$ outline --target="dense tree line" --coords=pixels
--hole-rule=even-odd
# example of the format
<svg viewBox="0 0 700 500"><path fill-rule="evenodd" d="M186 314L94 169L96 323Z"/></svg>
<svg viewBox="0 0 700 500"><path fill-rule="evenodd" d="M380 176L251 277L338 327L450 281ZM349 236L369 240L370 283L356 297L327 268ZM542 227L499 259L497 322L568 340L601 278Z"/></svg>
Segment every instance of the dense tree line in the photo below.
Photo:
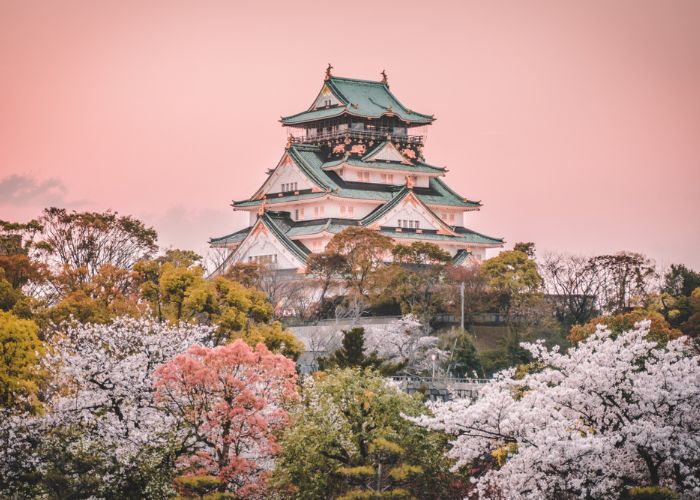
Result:
<svg viewBox="0 0 700 500"><path fill-rule="evenodd" d="M49 209L30 223L0 222L0 496L14 498L173 498L463 498L467 496L567 498L692 494L698 486L698 335L700 331L700 274L680 264L660 272L646 256L630 252L590 257L548 254L538 261L533 243L522 243L482 263L453 267L448 253L429 243L398 244L368 229L352 228L336 235L323 253L310 256L306 281L282 281L272 269L244 263L208 278L201 255L173 248L158 253L156 231L130 216ZM402 318L378 327L354 327L327 335L317 373L300 378L293 364L305 347L284 325L290 314L311 323L325 317L355 317L386 311L398 312ZM389 374L486 377L499 372L477 402L463 401L427 407L420 395L404 395L384 379ZM496 347L481 348L469 327L485 315L496 316L504 333ZM439 314L460 315L459 290L463 289L467 329L436 329Z"/></svg>

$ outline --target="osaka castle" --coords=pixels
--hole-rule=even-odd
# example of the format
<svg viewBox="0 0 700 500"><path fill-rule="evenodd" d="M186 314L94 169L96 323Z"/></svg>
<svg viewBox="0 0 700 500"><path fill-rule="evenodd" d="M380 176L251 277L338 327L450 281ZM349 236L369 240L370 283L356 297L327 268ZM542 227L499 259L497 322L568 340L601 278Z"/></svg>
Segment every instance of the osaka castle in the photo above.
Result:
<svg viewBox="0 0 700 500"><path fill-rule="evenodd" d="M280 270L304 271L307 258L311 253L322 252L333 236L351 225L365 227L390 237L397 243L409 244L416 241L433 243L450 253L456 265L483 260L487 248L501 247L504 241L467 228L471 214L480 210L482 203L461 195L449 187L444 180L448 169L427 163L424 154L425 129L435 120L434 116L417 112L403 105L392 93L384 71L380 82L334 76L329 65L317 96L305 111L281 118L281 124L290 131L286 147L275 167L268 170L266 180L248 199L232 202L233 210L248 212L248 227L227 235L210 239L211 246L229 249L230 253L216 274L223 272L236 263L259 263Z"/></svg>

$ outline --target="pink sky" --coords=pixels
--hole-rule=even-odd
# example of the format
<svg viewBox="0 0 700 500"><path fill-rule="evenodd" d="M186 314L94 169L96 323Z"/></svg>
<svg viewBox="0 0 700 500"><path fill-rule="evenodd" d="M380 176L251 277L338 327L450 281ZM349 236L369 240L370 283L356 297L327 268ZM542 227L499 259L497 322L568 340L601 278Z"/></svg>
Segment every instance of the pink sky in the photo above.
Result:
<svg viewBox="0 0 700 500"><path fill-rule="evenodd" d="M468 216L469 227L509 241L535 241L539 249L589 254L628 250L644 252L663 265L678 261L700 269L700 1L535 1L375 2L62 1L0 0L0 219L22 220L38 215L42 207L53 204L84 210L113 209L138 216L160 231L161 244L204 250L206 239L242 228L244 217L231 211L229 201L250 196L281 156L286 136L278 117L306 109L319 90L326 64L331 61L337 75L374 79L386 68L392 90L409 108L438 116L428 131L427 161L450 168L447 180L456 191L485 203L482 212Z"/></svg>

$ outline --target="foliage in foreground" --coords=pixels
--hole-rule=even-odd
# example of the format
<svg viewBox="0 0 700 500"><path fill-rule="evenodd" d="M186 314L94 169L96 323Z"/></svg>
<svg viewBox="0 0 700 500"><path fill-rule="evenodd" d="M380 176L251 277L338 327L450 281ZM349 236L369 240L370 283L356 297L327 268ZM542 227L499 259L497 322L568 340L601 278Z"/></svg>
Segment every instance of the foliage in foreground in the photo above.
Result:
<svg viewBox="0 0 700 500"><path fill-rule="evenodd" d="M273 483L284 498L312 499L339 498L460 498L461 475L449 472L449 463L441 454L446 439L441 434L426 431L402 418L401 412L416 416L426 413L425 406L417 399L407 395L388 385L377 372L355 368L321 373L304 381L301 401L292 412L292 425L283 435L281 441L282 448L273 477Z"/></svg>
<svg viewBox="0 0 700 500"><path fill-rule="evenodd" d="M39 362L45 349L37 336L38 328L34 321L21 319L9 312L0 311L0 407L23 407L29 410L35 410L40 406L37 396L42 378L42 372Z"/></svg>
<svg viewBox="0 0 700 500"><path fill-rule="evenodd" d="M526 345L540 370L520 377L513 368L502 372L497 381L484 388L480 399L473 403L458 401L433 405L434 417L425 416L410 419L430 429L444 431L455 436L449 455L458 465L469 466L476 481L474 493L483 497L532 498L562 498L577 497L617 499L633 486L664 486L686 495L696 495L700 489L700 359L693 351L687 338L674 339L662 346L648 339L650 322L645 320L636 328L614 336L603 327L565 354L547 350L542 344Z"/></svg>
<svg viewBox="0 0 700 500"><path fill-rule="evenodd" d="M186 476L211 476L218 479L217 492L234 492L238 496L251 497L262 492L272 459L281 450L274 434L288 424L288 417L285 406L297 396L294 362L280 354L273 354L261 343L254 351L239 339L232 344L210 348L195 346L158 368L155 374L158 404L176 423L176 435L180 442L181 455L178 461L178 468Z"/></svg>
<svg viewBox="0 0 700 500"><path fill-rule="evenodd" d="M172 495L174 474L194 475L204 472L218 476L217 491L249 491L264 485L264 471L271 467L270 458L280 450L272 433L288 422L283 403L296 396L296 376L292 360L271 352L261 343L254 351L241 340L211 349L206 347L216 335L214 327L164 324L150 318L119 318L110 324L74 325L51 340L44 362L51 375L47 382L43 412L34 417L17 409L3 411L0 420L0 493L13 497L37 497L164 498Z"/></svg>

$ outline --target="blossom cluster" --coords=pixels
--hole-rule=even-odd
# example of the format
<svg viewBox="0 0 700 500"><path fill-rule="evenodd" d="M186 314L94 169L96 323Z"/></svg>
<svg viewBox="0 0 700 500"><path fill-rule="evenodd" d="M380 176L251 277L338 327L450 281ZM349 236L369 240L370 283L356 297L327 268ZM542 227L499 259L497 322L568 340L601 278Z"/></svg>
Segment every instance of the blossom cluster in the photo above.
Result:
<svg viewBox="0 0 700 500"><path fill-rule="evenodd" d="M606 328L599 327L596 333L564 354L556 348L549 350L541 343L523 345L535 358L526 376L517 376L515 368L501 372L493 383L486 387L477 401L460 400L432 405L433 416L413 418L414 422L431 429L444 431L454 436L449 456L456 460L456 467L468 467L473 479L475 496L518 498L560 498L564 497L617 498L630 485L666 485L690 497L700 496L700 360L686 338L674 339L663 346L648 340L649 324L647 320L614 338Z"/></svg>

